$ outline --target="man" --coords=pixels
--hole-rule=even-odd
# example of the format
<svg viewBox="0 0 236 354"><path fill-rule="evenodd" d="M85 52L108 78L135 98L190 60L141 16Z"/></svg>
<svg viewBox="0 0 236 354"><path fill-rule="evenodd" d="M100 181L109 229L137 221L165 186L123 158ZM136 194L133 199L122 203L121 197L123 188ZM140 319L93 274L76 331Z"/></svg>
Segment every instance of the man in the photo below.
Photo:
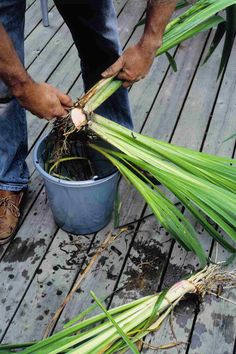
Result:
<svg viewBox="0 0 236 354"><path fill-rule="evenodd" d="M24 69L24 24L25 0L1 0L0 5L0 245L8 242L13 236L16 230L20 215L20 207L23 194L27 187L29 176L25 161L27 154L27 129L25 115L25 108L40 118L45 118L49 120L56 117L62 117L67 113L67 109L72 106L71 98L48 84L35 82ZM123 87L119 90L98 109L99 113L124 125L132 128L132 122L127 92L127 88L135 82L145 77L151 66L157 50L161 45L164 30L175 7L177 0L152 0L148 2L145 31L137 44L127 49L122 55L118 37L116 16L112 0L55 0L56 5L68 26L71 32L80 57L85 90L89 89L94 84L102 77L106 78L115 75L124 82ZM137 7L139 2L145 0L137 0Z"/></svg>

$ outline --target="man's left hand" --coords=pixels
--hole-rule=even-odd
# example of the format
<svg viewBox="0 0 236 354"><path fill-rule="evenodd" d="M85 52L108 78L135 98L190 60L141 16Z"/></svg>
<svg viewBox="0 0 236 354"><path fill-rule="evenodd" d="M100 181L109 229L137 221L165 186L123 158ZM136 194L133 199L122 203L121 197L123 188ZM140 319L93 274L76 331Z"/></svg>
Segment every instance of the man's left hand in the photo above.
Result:
<svg viewBox="0 0 236 354"><path fill-rule="evenodd" d="M104 78L108 78L112 76L117 76L117 78L123 81L123 86L127 88L136 82L145 77L149 71L154 59L156 51L148 51L143 47L139 44L131 47L124 51L124 52L117 61L101 74Z"/></svg>

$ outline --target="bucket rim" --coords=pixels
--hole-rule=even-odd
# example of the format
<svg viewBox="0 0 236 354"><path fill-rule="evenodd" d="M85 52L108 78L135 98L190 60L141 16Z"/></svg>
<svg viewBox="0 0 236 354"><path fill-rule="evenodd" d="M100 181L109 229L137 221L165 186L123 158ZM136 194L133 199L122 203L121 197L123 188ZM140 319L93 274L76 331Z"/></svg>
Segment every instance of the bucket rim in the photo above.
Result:
<svg viewBox="0 0 236 354"><path fill-rule="evenodd" d="M73 181L68 181L60 179L50 175L42 168L38 159L38 150L40 146L47 137L48 135L45 136L39 139L35 145L33 155L33 160L35 167L42 177L49 181L53 183L61 186L74 187L79 187L77 186L84 187L93 186L98 185L107 181L119 175L119 171L117 171L110 175L106 177L96 180Z"/></svg>

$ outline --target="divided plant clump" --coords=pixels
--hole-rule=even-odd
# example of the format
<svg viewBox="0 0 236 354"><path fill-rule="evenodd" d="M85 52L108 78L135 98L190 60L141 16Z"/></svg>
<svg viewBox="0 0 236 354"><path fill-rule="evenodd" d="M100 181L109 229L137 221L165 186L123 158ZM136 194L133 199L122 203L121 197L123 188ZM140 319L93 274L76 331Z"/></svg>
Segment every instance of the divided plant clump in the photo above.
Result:
<svg viewBox="0 0 236 354"><path fill-rule="evenodd" d="M49 155L45 165L46 171L58 177L73 180L92 178L96 174L93 167L86 154L87 149L93 149L107 158L121 173L129 181L134 185L146 201L161 224L186 250L194 252L198 257L203 268L207 263L208 258L198 238L198 234L190 222L161 190L155 182L160 182L180 200L185 208L189 210L214 240L218 242L231 253L236 253L234 243L236 239L236 176L235 161L229 158L219 157L177 146L136 133L94 113L97 107L121 87L122 82L113 77L99 82L75 103L67 118L56 123L53 132L53 139L49 139ZM225 20L216 14L216 13L235 4L236 0L200 0L168 25L164 36L163 45L156 54L159 55L167 51L174 46L204 30L211 28ZM78 155L75 148L79 141L83 148ZM104 148L101 139L109 144L110 148ZM222 237L221 230L227 235Z"/></svg>
<svg viewBox="0 0 236 354"><path fill-rule="evenodd" d="M64 329L43 340L37 342L8 345L0 345L0 354L9 354L13 353L30 354L91 354L104 353L108 354L117 353L124 353L128 350L136 354L140 353L139 349L144 345L143 338L148 334L158 330L165 319L179 302L188 294L195 294L203 298L205 294L217 294L217 290L220 285L224 289L236 287L236 274L234 270L230 272L220 268L216 265L212 265L195 274L188 278L177 283L169 289L156 294L144 297L124 305L108 310L92 291L91 295L96 303L64 326ZM87 318L87 315L94 310L98 305L102 311L100 314Z"/></svg>

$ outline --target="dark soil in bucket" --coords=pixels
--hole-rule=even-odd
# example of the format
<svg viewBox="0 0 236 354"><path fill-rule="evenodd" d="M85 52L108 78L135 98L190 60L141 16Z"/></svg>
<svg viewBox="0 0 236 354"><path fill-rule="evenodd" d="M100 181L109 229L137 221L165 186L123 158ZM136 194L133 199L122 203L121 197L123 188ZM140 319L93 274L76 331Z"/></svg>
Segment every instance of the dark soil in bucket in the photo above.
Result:
<svg viewBox="0 0 236 354"><path fill-rule="evenodd" d="M44 170L51 175L57 178L69 181L80 181L101 179L110 175L116 171L115 167L101 154L96 151L89 146L89 143L94 143L101 146L110 148L107 143L104 142L96 136L89 135L87 131L76 132L70 135L69 139L65 139L65 137L61 135L58 129L53 129L46 139L45 150L42 157L43 158Z"/></svg>

